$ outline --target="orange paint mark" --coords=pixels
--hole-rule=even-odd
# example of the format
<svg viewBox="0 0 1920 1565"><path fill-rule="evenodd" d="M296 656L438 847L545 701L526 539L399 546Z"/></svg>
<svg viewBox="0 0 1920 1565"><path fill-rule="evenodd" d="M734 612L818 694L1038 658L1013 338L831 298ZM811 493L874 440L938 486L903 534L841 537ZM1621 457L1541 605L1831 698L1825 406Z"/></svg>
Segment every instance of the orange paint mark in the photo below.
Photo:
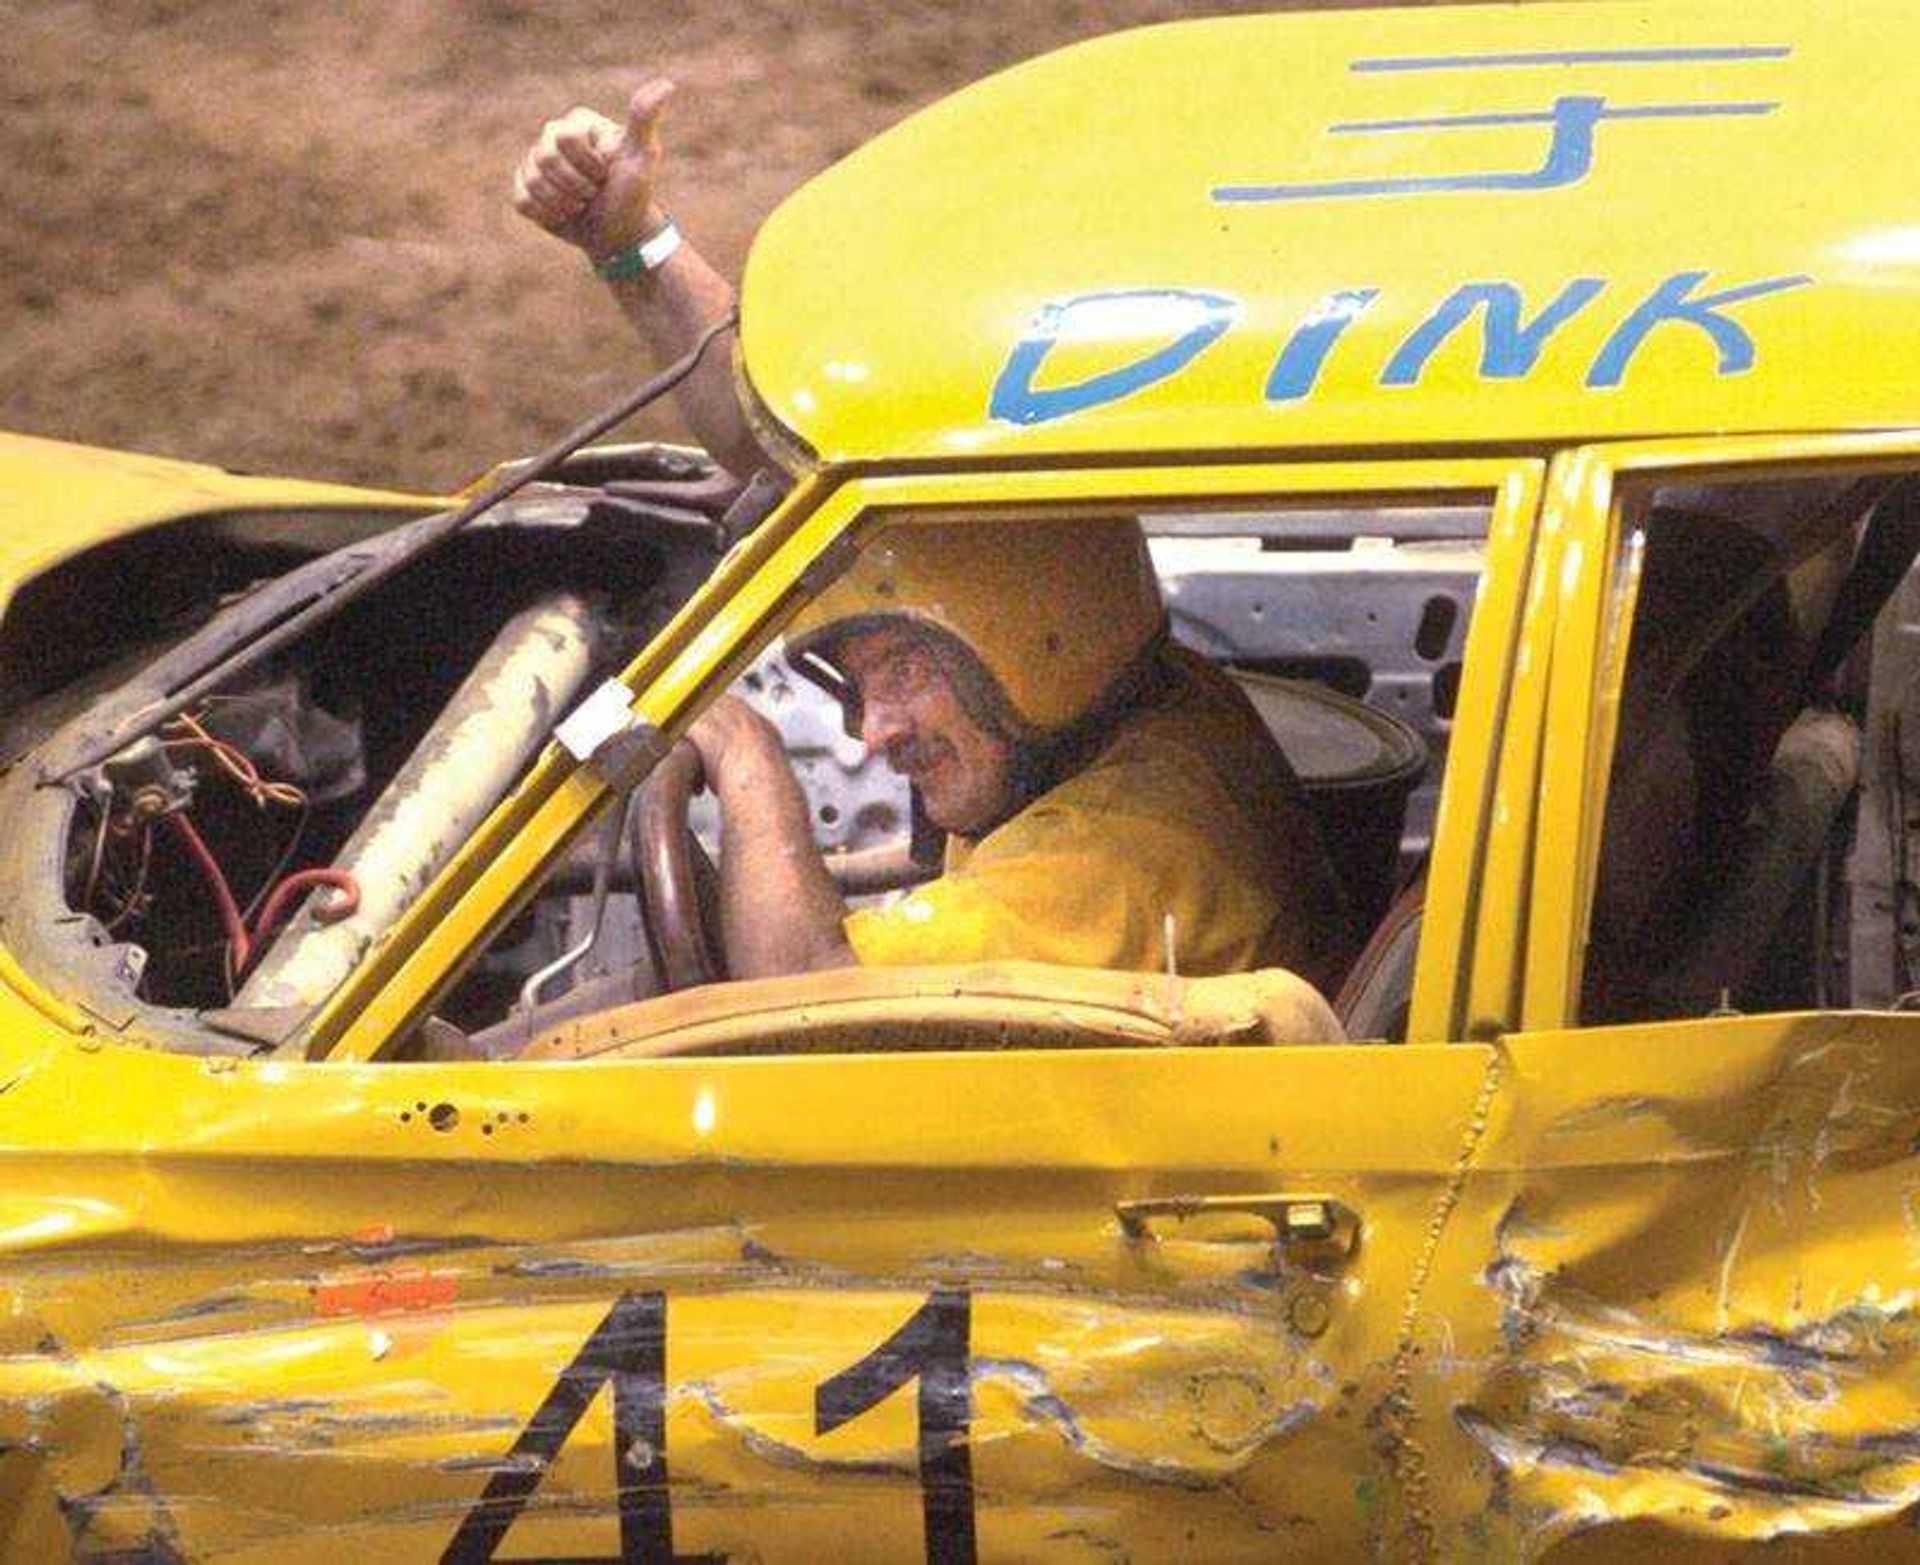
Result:
<svg viewBox="0 0 1920 1565"><path fill-rule="evenodd" d="M313 1290L317 1312L323 1316L356 1315L366 1317L437 1309L453 1303L457 1289L455 1274L401 1269L347 1278L322 1280Z"/></svg>
<svg viewBox="0 0 1920 1565"><path fill-rule="evenodd" d="M366 1245L382 1245L391 1243L395 1237L395 1230L390 1222L376 1222L353 1231L349 1237L352 1243Z"/></svg>

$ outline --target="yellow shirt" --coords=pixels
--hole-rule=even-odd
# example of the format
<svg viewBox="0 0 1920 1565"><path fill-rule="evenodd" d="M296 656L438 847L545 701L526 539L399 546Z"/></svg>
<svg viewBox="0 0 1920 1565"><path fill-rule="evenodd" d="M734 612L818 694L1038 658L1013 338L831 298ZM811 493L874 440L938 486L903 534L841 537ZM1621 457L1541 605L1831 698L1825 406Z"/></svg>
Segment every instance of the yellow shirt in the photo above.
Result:
<svg viewBox="0 0 1920 1565"><path fill-rule="evenodd" d="M1174 964L1182 974L1207 975L1278 965L1326 986L1347 946L1347 925L1334 878L1284 757L1232 680L1196 654L1168 648L1169 687L1123 719L1107 745L1091 762L975 843L949 837L944 874L891 905L850 913L844 930L859 961L875 965L1027 960L1126 970L1166 969L1166 915L1172 914Z"/></svg>

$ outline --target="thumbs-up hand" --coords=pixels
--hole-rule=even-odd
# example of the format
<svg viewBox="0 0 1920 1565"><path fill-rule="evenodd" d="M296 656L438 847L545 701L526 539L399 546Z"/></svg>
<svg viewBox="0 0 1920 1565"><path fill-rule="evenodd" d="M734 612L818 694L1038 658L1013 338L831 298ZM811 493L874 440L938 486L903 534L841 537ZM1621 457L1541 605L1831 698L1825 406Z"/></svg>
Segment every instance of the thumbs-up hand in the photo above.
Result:
<svg viewBox="0 0 1920 1565"><path fill-rule="evenodd" d="M666 78L651 78L631 95L624 126L591 109L578 107L547 123L515 171L512 203L522 215L594 258L614 254L658 228L666 221L655 200L655 188L664 155L659 133L660 116L676 85Z"/></svg>

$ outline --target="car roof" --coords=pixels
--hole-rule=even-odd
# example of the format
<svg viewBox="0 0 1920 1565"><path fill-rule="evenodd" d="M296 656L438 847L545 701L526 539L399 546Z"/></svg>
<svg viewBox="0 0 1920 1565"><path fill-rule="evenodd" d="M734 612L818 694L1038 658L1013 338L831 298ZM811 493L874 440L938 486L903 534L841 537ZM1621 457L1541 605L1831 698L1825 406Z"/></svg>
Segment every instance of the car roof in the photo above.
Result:
<svg viewBox="0 0 1920 1565"><path fill-rule="evenodd" d="M1920 422L1920 227L1910 161L1920 140L1920 99L1904 81L1920 44L1920 14L1893 0L1834 7L1813 0L1544 4L1218 18L1137 29L1074 46L989 78L905 120L797 192L768 220L750 256L742 296L743 369L761 408L823 461L909 461L1314 448L1540 445L1614 436L1888 427Z"/></svg>

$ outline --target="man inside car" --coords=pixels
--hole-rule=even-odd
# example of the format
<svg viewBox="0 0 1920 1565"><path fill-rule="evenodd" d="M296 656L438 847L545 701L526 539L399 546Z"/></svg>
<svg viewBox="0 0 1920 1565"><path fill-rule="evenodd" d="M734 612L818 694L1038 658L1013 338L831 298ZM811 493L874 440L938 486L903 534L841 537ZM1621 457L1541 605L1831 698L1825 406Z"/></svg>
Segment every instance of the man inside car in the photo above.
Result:
<svg viewBox="0 0 1920 1565"><path fill-rule="evenodd" d="M729 973L740 979L845 965L1032 960L1093 967L1206 974L1283 966L1329 988L1350 945L1340 892L1284 757L1232 680L1172 640L1140 527L1129 518L943 523L893 527L788 627L788 658L841 701L849 729L913 784L927 819L948 835L943 874L889 906L849 911L828 872L778 730L741 700L723 696L689 728L722 817L721 926ZM634 93L625 127L582 108L549 123L515 174L515 207L542 227L584 250L659 359L681 355L733 305L733 290L682 238L655 201L660 115L672 85L655 79ZM682 409L702 444L734 472L763 464L721 356L711 354L682 387Z"/></svg>

